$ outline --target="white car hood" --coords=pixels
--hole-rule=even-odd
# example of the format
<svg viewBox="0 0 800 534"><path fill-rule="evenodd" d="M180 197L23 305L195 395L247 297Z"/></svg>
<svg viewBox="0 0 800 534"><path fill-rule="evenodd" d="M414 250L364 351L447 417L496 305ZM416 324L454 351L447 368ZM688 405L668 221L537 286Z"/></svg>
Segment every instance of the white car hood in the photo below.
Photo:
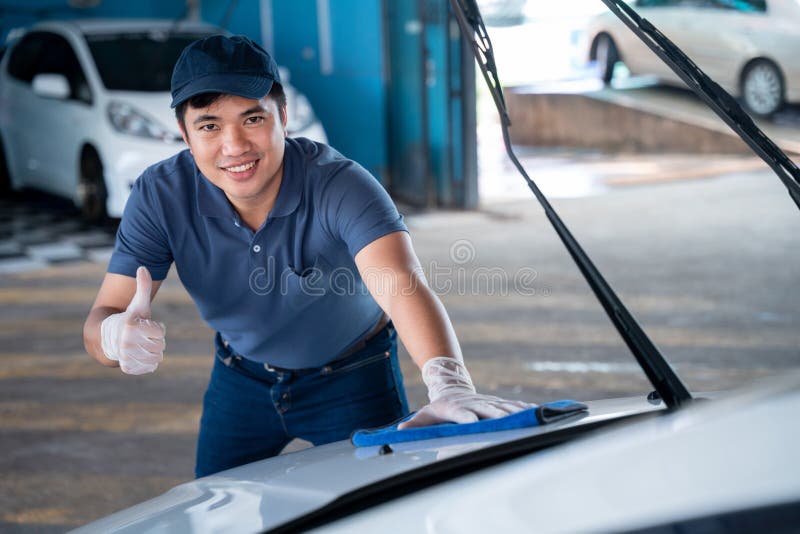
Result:
<svg viewBox="0 0 800 534"><path fill-rule="evenodd" d="M180 135L180 130L174 114L174 110L170 107L171 100L171 96L169 92L141 92L119 91L109 91L107 95L108 102L121 102L129 105L133 107L138 111L155 120L168 131L176 135Z"/></svg>
<svg viewBox="0 0 800 534"><path fill-rule="evenodd" d="M271 528L320 508L346 493L437 461L501 443L567 426L578 425L631 413L661 409L646 402L644 397L591 402L589 416L581 416L542 427L422 441L392 445L394 453L381 455L379 446L356 448L346 440L271 458L180 485L158 497L112 515L73 531L81 534L119 532L179 533L184 532L254 532Z"/></svg>
<svg viewBox="0 0 800 534"><path fill-rule="evenodd" d="M297 530L314 527L314 532L332 534L399 531L444 534L466 534L534 532L538 534L588 532L729 532L796 532L800 507L800 427L797 416L800 406L800 376L795 375L769 382L766 387L699 402L663 417L655 417L623 425L613 425L584 437L444 481L340 517L325 513L318 521L299 523ZM764 513L767 508L784 507L781 512Z"/></svg>

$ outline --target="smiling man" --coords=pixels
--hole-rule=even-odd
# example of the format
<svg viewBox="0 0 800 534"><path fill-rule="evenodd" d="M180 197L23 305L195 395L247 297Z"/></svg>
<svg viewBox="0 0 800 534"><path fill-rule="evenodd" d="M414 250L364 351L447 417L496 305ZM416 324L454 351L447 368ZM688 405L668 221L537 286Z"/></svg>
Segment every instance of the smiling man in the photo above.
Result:
<svg viewBox="0 0 800 534"><path fill-rule="evenodd" d="M326 145L286 135L286 104L276 63L261 47L244 37L213 36L186 47L174 69L172 84L173 108L189 149L147 169L135 184L123 216L108 271L84 327L85 349L99 362L133 375L154 372L164 356L166 327L151 318L151 302L172 264L205 320L217 331L215 364L204 399L197 454L196 476L202 476L278 454L292 438L303 438L317 445L347 438L356 428L381 426L406 415L408 410L397 360L397 333L421 371L432 401L402 427L501 417L530 405L477 394L466 369L453 328L440 301L426 284L406 227L387 193L367 171Z"/></svg>

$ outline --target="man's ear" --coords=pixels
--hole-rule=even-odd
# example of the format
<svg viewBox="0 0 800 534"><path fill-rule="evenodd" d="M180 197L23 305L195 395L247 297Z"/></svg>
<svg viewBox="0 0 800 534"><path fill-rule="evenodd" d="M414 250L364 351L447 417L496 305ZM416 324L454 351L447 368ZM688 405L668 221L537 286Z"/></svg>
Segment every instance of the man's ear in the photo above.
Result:
<svg viewBox="0 0 800 534"><path fill-rule="evenodd" d="M287 126L288 122L287 105L285 101L282 106L282 112L279 114L281 118L284 133L284 137L288 135Z"/></svg>
<svg viewBox="0 0 800 534"><path fill-rule="evenodd" d="M186 131L184 127L181 122L178 119L177 123L183 139L187 146L189 146L189 147L191 151L191 148L188 136Z"/></svg>

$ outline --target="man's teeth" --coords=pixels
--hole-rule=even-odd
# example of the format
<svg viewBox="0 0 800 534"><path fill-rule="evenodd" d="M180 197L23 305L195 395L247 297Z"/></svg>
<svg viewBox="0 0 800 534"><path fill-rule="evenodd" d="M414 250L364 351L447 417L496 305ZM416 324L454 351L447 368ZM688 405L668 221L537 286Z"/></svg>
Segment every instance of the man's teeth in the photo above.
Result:
<svg viewBox="0 0 800 534"><path fill-rule="evenodd" d="M256 162L254 161L249 163L233 167L230 167L225 170L227 170L233 172L243 172L255 166Z"/></svg>

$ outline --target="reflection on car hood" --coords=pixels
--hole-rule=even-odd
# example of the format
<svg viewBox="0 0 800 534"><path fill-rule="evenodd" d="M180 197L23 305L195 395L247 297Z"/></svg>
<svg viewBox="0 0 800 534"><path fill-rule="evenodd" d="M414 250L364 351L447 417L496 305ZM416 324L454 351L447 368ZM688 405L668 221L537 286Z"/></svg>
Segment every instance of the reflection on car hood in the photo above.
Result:
<svg viewBox="0 0 800 534"><path fill-rule="evenodd" d="M796 532L800 510L800 427L797 416L800 406L800 375L791 374L745 392L715 396L713 401L701 401L662 417L654 417L604 430L580 439L479 470L415 492L320 525L314 532L335 533L384 532L388 525L402 525L402 531L444 534L474 534L490 532L535 532L539 534L575 532Z"/></svg>
<svg viewBox="0 0 800 534"><path fill-rule="evenodd" d="M393 445L394 453L381 455L378 447L355 448L347 440L316 447L254 463L181 485L156 498L112 515L74 531L78 533L139 532L249 532L271 528L315 510L348 492L440 460L524 437L546 433L554 429L574 426L635 413L661 409L640 397L589 402L589 414L543 427L414 442Z"/></svg>
<svg viewBox="0 0 800 534"><path fill-rule="evenodd" d="M180 136L180 130L175 117L174 110L170 107L171 101L171 96L169 92L142 92L120 91L109 91L108 94L109 101L121 102L130 105L140 112L157 121L159 125L175 135Z"/></svg>

